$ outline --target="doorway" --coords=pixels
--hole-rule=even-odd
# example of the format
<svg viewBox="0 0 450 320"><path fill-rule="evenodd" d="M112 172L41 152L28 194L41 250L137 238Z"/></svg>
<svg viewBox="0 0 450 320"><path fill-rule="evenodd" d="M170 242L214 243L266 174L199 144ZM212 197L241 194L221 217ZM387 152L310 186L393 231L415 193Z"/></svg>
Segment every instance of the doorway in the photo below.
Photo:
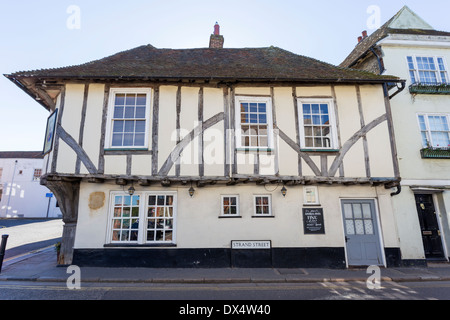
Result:
<svg viewBox="0 0 450 320"><path fill-rule="evenodd" d="M432 194L416 194L415 198L419 221L421 229L424 250L426 259L433 260L443 260L445 257L440 228L435 206Z"/></svg>
<svg viewBox="0 0 450 320"><path fill-rule="evenodd" d="M365 266L376 265L380 266L384 264L383 259L378 224L378 220L375 209L375 201L370 199L360 199L356 200L342 200L342 208L344 224L347 260L349 266Z"/></svg>

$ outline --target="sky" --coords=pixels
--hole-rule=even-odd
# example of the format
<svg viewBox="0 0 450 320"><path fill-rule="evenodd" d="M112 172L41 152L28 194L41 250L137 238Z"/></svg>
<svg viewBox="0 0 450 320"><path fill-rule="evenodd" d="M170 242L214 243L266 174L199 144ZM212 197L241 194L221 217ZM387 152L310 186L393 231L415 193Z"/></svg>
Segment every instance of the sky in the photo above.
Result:
<svg viewBox="0 0 450 320"><path fill-rule="evenodd" d="M353 50L362 31L367 30L369 35L406 5L437 30L450 31L450 1L446 0L380 0L337 1L329 0L230 0L226 1L210 0L129 0L125 1L109 0L70 0L32 0L10 1L2 0L0 6L0 94L0 151L41 151L43 146L48 111L36 102L2 75L21 71L77 65L98 59L143 45L150 44L158 48L200 48L207 47L216 22L220 25L226 48L261 47L275 46L299 54L337 65Z"/></svg>

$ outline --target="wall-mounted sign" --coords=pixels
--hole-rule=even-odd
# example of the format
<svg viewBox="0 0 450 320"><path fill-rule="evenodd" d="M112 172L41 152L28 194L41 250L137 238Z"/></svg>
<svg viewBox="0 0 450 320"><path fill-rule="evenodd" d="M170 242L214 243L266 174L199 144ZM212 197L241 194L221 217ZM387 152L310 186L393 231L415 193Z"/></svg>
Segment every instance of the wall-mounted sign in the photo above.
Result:
<svg viewBox="0 0 450 320"><path fill-rule="evenodd" d="M231 244L232 249L241 249L239 250L246 249L271 249L271 241L269 240L267 241L232 241Z"/></svg>
<svg viewBox="0 0 450 320"><path fill-rule="evenodd" d="M323 208L303 208L303 218L304 230L304 234L325 234L324 220L323 213Z"/></svg>
<svg viewBox="0 0 450 320"><path fill-rule="evenodd" d="M56 125L57 119L58 109L57 109L48 117L47 122L47 126L45 136L45 140L44 144L43 153L45 155L51 151L52 149L54 137L56 129Z"/></svg>

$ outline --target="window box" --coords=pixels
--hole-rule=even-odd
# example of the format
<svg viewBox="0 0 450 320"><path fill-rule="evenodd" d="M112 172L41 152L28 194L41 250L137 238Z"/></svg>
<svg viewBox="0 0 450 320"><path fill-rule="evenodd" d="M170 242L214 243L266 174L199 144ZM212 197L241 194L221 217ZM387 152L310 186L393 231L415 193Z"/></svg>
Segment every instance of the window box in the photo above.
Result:
<svg viewBox="0 0 450 320"><path fill-rule="evenodd" d="M442 159L450 159L450 148L425 148L420 150L421 156L423 158Z"/></svg>
<svg viewBox="0 0 450 320"><path fill-rule="evenodd" d="M450 84L430 84L420 83L417 83L410 85L409 89L410 93L415 94L435 94L450 95Z"/></svg>

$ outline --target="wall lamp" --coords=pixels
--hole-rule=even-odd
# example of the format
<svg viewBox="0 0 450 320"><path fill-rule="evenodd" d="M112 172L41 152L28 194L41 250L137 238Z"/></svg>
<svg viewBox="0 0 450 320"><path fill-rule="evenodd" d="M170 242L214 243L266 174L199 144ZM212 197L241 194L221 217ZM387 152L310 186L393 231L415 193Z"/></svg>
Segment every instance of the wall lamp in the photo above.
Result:
<svg viewBox="0 0 450 320"><path fill-rule="evenodd" d="M287 193L287 190L284 185L282 189L281 188L281 192L283 196L284 197L285 197Z"/></svg>
<svg viewBox="0 0 450 320"><path fill-rule="evenodd" d="M194 196L195 190L192 186L192 180L191 182L191 186L189 190L189 194L191 198Z"/></svg>
<svg viewBox="0 0 450 320"><path fill-rule="evenodd" d="M191 186L189 190L189 194L191 198L194 196L195 190L192 186Z"/></svg>
<svg viewBox="0 0 450 320"><path fill-rule="evenodd" d="M135 192L135 189L133 185L128 189L128 193L131 197Z"/></svg>

